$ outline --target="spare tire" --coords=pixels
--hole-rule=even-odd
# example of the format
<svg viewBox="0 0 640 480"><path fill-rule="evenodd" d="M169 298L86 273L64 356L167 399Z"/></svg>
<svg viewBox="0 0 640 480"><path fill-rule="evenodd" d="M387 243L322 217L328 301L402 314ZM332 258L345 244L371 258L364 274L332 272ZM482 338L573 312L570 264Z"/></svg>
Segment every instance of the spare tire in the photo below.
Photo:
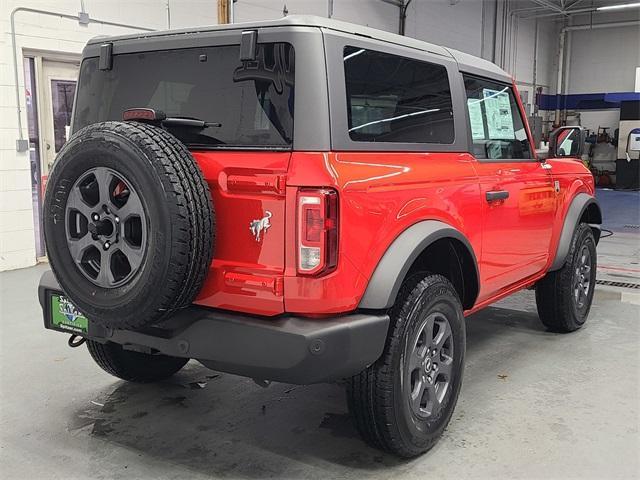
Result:
<svg viewBox="0 0 640 480"><path fill-rule="evenodd" d="M48 256L53 271L65 294L90 319L110 328L136 329L162 321L175 311L190 304L200 289L211 262L214 238L214 213L209 189L197 164L187 148L165 129L138 122L113 122L92 124L74 134L58 155L48 180L44 204L44 233Z"/></svg>

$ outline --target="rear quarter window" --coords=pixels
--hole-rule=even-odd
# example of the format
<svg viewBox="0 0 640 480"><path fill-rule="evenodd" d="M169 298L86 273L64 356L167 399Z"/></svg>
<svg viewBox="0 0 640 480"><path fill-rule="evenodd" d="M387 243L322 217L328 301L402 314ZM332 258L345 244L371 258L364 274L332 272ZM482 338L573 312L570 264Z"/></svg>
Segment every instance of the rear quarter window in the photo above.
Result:
<svg viewBox="0 0 640 480"><path fill-rule="evenodd" d="M362 142L428 143L452 144L455 136L451 92L446 67L428 62L371 50L347 46L343 50L349 136L353 141Z"/></svg>

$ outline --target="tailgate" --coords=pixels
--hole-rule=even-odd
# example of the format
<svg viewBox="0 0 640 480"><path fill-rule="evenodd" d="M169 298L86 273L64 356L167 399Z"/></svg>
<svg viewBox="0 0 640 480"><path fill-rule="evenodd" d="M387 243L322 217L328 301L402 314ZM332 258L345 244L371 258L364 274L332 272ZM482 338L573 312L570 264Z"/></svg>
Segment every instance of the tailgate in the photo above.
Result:
<svg viewBox="0 0 640 480"><path fill-rule="evenodd" d="M276 315L284 312L283 280L285 264L285 181L291 152L220 151L192 152L211 190L215 213L214 257L204 285L194 303L205 306L262 315Z"/></svg>

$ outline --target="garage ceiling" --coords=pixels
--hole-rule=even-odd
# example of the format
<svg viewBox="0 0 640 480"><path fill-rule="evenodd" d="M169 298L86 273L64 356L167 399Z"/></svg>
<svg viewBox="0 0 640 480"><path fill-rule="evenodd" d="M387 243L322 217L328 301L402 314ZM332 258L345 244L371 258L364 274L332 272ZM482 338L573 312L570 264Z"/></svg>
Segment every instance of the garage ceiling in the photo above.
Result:
<svg viewBox="0 0 640 480"><path fill-rule="evenodd" d="M573 14L594 12L603 7L607 7L629 3L633 3L629 0L524 0L519 2L517 8L521 17L534 17L543 16L547 17L560 16L568 16Z"/></svg>
<svg viewBox="0 0 640 480"><path fill-rule="evenodd" d="M512 12L516 13L518 17L530 18L537 17L567 17L574 14L584 14L598 11L601 7L608 7L633 3L637 3L632 0L515 0L510 3ZM384 2L391 4L400 8L401 17L405 16L408 8L411 4L413 0L380 0ZM456 5L461 0L449 0L451 5ZM332 3L334 0L328 0ZM615 9L612 11L619 11Z"/></svg>

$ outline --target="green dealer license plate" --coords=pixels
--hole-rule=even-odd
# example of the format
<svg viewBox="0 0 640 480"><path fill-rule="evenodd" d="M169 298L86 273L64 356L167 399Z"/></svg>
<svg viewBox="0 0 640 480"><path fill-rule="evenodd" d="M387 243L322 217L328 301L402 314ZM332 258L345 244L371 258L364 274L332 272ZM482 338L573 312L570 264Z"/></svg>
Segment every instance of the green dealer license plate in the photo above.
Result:
<svg viewBox="0 0 640 480"><path fill-rule="evenodd" d="M51 294L51 325L56 329L78 333L88 333L88 320L80 312L65 296L56 294Z"/></svg>

